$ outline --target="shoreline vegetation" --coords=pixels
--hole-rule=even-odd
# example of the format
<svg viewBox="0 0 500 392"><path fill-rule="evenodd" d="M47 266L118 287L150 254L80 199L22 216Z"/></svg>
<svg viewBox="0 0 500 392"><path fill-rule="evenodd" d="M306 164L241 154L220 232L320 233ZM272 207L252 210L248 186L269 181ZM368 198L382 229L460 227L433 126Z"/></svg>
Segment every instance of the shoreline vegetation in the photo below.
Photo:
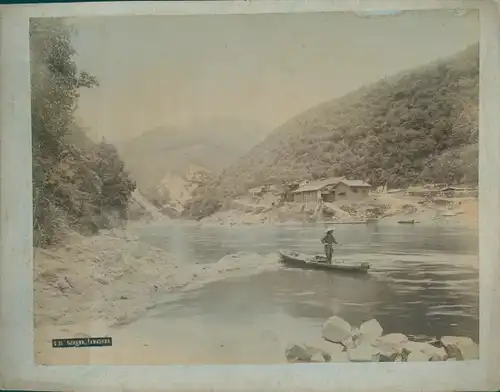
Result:
<svg viewBox="0 0 500 392"><path fill-rule="evenodd" d="M131 233L131 227L165 223L202 225L291 224L347 224L409 220L416 224L441 224L477 226L477 197L429 198L413 197L403 194L373 193L365 201L311 204L281 203L278 195L268 193L256 198L247 195L251 187L269 183L320 178L324 175L343 175L367 178L372 185L404 186L413 183L477 184L477 47L469 49L456 58L408 73L395 81L384 81L339 100L337 109L329 103L313 110L313 121L293 120L274 132L237 163L207 184L199 184L180 217L168 218L146 193L141 193L115 146L105 140L93 140L76 121L75 113L81 88L99 88L98 79L77 68L71 43L71 29L62 20L46 18L30 21L33 164L33 224L35 271L35 328L55 326L74 337L88 333L90 325L97 323L94 332L106 332L108 328L127 325L152 308L164 293L179 294L217 280L250 274L277 267L277 256L240 253L226 256L213 265L185 264L166 251L145 243ZM432 99L439 90L443 107L434 106ZM285 146L284 150L274 149L274 145ZM410 149L403 148L410 141Z"/></svg>

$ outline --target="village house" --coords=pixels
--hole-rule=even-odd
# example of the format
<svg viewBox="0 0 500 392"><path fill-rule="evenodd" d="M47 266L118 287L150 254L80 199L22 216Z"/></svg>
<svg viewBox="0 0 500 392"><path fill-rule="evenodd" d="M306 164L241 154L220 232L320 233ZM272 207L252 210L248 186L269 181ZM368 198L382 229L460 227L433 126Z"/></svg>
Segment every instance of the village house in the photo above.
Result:
<svg viewBox="0 0 500 392"><path fill-rule="evenodd" d="M293 196L293 201L303 203L315 202L316 203L321 200L325 202L333 202L337 200L360 200L366 198L372 186L361 180L348 180L343 177L334 177L334 178L312 181L300 187L292 192Z"/></svg>
<svg viewBox="0 0 500 392"><path fill-rule="evenodd" d="M337 184L334 189L334 200L350 200L354 201L361 200L367 198L371 189L371 185L361 180L350 180L344 179Z"/></svg>

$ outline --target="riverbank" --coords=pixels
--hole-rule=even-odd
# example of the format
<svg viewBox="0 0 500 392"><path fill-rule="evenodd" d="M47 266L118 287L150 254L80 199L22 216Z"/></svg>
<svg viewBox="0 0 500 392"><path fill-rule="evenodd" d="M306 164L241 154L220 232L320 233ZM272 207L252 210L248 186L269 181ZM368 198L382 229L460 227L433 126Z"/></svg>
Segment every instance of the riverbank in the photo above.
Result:
<svg viewBox="0 0 500 392"><path fill-rule="evenodd" d="M222 228L222 236L210 237L216 230L199 230L194 222L170 221L153 223L132 222L126 229L104 231L92 238L72 234L64 244L56 248L35 250L35 309L37 356L38 363L85 363L85 355L92 355L92 364L98 361L96 350L52 350L51 338L111 335L119 348L99 350L99 363L129 364L134 361L134 353L141 352L146 363L230 363L239 360L246 363L250 360L260 363L275 363L283 360L284 344L310 335L310 326L304 326L294 317L280 313L271 325L270 320L276 313L265 314L259 325L253 324L247 328L233 321L233 317L246 313L252 301L246 302L250 291L242 286L249 276L280 269L277 256L271 252L279 246L274 242L261 248L264 238L255 236L246 248L249 253L234 253L244 247L238 245L239 237L234 239L237 245L232 247L228 244L234 233L262 231L263 227ZM234 316L228 319L220 319L202 311L188 317L172 318L169 314L154 316L165 308L180 306L192 296L202 295L209 283L229 284L232 290L223 292L235 301L242 300ZM176 235L194 235L189 246L201 246L198 253L177 252L178 259L172 252L177 250L167 245L164 250L154 246L149 233ZM290 272L269 275L279 279L290 279L290 294L299 293L311 295L311 301L315 301L319 294L316 289L320 287L329 288L328 279L335 278L320 274L315 278L326 279L311 283L316 291L304 290L308 274L299 274L297 282L293 281L295 275ZM268 293L264 288L267 273L255 278L258 291L262 292L263 303L256 306L257 315L262 313L264 305L278 289L274 280ZM329 298L346 295L345 301L366 303L366 298L355 299L348 291L356 280L344 287L340 282L333 285L336 291L325 296ZM202 256L212 245L220 246L218 240L227 245L207 262ZM370 261L386 274L386 256L370 255ZM204 335L209 330L212 339L220 344L216 347L207 342L192 342L193 336ZM291 231L286 237L292 239L294 229L304 238L304 228L296 225L296 229L266 227L279 233ZM257 348L262 331L273 337L272 345ZM221 305L221 298L207 299L209 310ZM402 267L411 268L413 258L409 257L403 266L395 266L399 275ZM321 228L312 226L313 235L321 234ZM280 329L283 324L291 325L286 334ZM231 347L244 348L244 355L234 351ZM144 233L144 229L148 233L144 239L131 233ZM199 239L212 244L205 249ZM158 321L156 327L149 329L156 316ZM245 278L233 284L234 278ZM201 297L194 305L200 307ZM165 354L175 348L175 354ZM169 244L162 239L158 244ZM462 258L453 258L455 264ZM294 299L292 307L299 306ZM257 346L251 351L247 346Z"/></svg>
<svg viewBox="0 0 500 392"><path fill-rule="evenodd" d="M117 230L102 231L98 236L87 237L75 234L71 234L63 245L49 249L35 249L35 326L54 325L66 326L81 325L97 320L104 325L111 326L125 325L135 320L156 302L159 297L167 293L173 295L195 289L217 280L260 272L264 269L277 267L277 255L261 255L249 253L240 253L226 256L216 263L208 265L199 264L195 261L185 262L178 260L168 252L146 243L124 230Z"/></svg>
<svg viewBox="0 0 500 392"><path fill-rule="evenodd" d="M453 225L472 227L477 227L478 215L478 207L477 198L443 198L427 199L396 194L380 194L372 196L365 200L356 202L340 201L332 203L290 203L278 204L276 197L258 198L243 197L229 203L227 207L211 215L200 220L201 225L238 225L271 224L275 225L305 223L351 224L375 221L386 221L390 223L396 223L400 221L414 221L414 223Z"/></svg>
<svg viewBox="0 0 500 392"><path fill-rule="evenodd" d="M124 325L136 319L161 297L167 293L173 297L177 293L181 293L198 288L208 283L227 278L257 274L265 270L279 267L278 254L236 253L227 255L215 263L201 264L196 260L179 260L166 250L142 241L130 232L143 226L151 227L155 223L131 222L129 226L123 229L106 230L95 236L84 236L73 233L59 246L46 249L35 248L34 252L35 260L35 325L68 325L84 323L90 320L99 320L107 325ZM473 217L476 210L473 203L461 204L467 213L437 217L426 211L407 215L407 219L415 219L416 224L433 223L470 226L475 223ZM395 223L401 218L400 214L385 217L382 222ZM193 222L180 222L167 221L171 224L197 225ZM160 227L166 222L157 222ZM419 218L425 215L426 219Z"/></svg>

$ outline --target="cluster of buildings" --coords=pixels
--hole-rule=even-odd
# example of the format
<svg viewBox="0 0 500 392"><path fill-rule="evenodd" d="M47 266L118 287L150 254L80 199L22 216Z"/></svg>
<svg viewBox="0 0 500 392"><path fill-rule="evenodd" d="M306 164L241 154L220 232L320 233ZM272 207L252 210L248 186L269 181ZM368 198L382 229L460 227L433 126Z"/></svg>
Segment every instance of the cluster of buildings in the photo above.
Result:
<svg viewBox="0 0 500 392"><path fill-rule="evenodd" d="M443 184L436 184L419 187L412 187L405 189L399 189L387 190L385 186L375 190L372 185L362 180L350 179L343 177L333 177L325 179L301 182L286 185L284 189L269 185L250 190L250 194L257 197L265 193L271 193L277 196L281 196L282 200L286 202L309 203L317 203L321 201L328 203L332 203L336 201L361 201L368 198L371 192L378 193L403 194L408 196L421 197L444 197L467 196L477 197L478 191L477 186L470 186L454 187Z"/></svg>

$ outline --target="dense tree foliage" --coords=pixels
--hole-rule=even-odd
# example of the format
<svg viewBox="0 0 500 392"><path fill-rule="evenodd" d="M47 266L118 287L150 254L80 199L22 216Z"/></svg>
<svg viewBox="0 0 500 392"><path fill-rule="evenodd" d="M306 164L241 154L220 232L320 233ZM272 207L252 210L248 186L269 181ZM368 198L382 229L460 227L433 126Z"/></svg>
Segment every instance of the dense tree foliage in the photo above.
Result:
<svg viewBox="0 0 500 392"><path fill-rule="evenodd" d="M404 186L426 182L471 183L477 182L478 102L478 89L479 67L478 45L473 45L455 56L380 81L339 99L323 104L308 111L287 122L226 171L220 178L218 185L223 194L234 194L264 183L282 183L286 180L295 180L340 175L367 180L375 185Z"/></svg>
<svg viewBox="0 0 500 392"><path fill-rule="evenodd" d="M33 170L33 197L34 219L33 225L35 245L40 246L50 245L61 239L68 230L76 230L82 233L93 233L112 224L111 217L125 218L129 198L136 185L125 172L122 162L113 146L105 142L93 143L75 123L74 113L81 88L91 88L99 86L96 78L86 73L78 71L74 59L75 52L71 44L70 28L58 19L38 19L32 21L30 27L31 61L31 83Z"/></svg>

